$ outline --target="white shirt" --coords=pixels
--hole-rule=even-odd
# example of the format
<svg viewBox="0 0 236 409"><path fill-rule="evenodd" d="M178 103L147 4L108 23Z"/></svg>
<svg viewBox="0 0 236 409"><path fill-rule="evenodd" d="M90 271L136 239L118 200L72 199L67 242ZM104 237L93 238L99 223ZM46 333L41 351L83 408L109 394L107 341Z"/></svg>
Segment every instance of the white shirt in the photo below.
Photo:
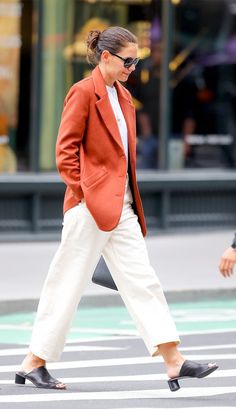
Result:
<svg viewBox="0 0 236 409"><path fill-rule="evenodd" d="M115 86L111 87L110 86L106 86L106 87L111 105L116 119L120 134L124 149L125 154L128 162L128 135L126 122L119 103L117 92Z"/></svg>

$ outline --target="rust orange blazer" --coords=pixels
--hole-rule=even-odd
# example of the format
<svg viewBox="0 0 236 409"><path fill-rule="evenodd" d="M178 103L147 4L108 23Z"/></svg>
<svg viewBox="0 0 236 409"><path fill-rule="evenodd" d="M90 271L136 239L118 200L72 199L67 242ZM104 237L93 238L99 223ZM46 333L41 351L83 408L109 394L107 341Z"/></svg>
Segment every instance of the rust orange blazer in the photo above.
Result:
<svg viewBox="0 0 236 409"><path fill-rule="evenodd" d="M56 158L58 170L67 187L64 200L64 212L78 204L83 197L88 208L100 230L111 231L118 225L122 210L124 197L127 168L127 163L117 123L111 106L103 77L98 65L93 71L91 76L78 82L73 85L65 99L64 107L56 145ZM121 107L126 121L128 132L129 158L129 179L134 201L133 206L141 227L144 236L146 232L146 225L141 201L136 180L136 142L135 111L129 92L117 81L115 85Z"/></svg>

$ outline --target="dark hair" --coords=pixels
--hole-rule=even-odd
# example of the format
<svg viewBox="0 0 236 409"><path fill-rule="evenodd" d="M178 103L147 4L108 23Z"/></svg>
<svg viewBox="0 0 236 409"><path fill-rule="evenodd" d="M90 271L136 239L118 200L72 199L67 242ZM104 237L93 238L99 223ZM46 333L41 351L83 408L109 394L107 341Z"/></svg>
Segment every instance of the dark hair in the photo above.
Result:
<svg viewBox="0 0 236 409"><path fill-rule="evenodd" d="M121 49L127 45L127 43L132 43L137 44L137 40L136 36L126 29L117 26L107 28L103 31L95 30L90 31L87 38L87 61L93 65L97 65L100 60L101 54L103 50L107 50L113 53L118 53Z"/></svg>

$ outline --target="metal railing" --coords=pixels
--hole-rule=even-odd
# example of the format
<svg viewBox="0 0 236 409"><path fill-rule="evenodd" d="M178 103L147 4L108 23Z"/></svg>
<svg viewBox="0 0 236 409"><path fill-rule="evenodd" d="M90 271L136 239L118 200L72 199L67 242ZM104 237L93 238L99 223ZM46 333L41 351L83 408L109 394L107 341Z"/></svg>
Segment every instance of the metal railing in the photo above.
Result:
<svg viewBox="0 0 236 409"><path fill-rule="evenodd" d="M228 171L201 171L189 171L167 172L161 171L155 172L143 171L138 172L138 182L148 226L150 228L168 230L166 229L210 227L231 227L235 230L236 222L236 172ZM19 173L14 175L0 175L0 231L2 240L9 235L16 238L20 234L42 234L46 237L50 234L55 233L60 234L63 216L62 211L65 188L64 184L56 173L45 174L37 173Z"/></svg>

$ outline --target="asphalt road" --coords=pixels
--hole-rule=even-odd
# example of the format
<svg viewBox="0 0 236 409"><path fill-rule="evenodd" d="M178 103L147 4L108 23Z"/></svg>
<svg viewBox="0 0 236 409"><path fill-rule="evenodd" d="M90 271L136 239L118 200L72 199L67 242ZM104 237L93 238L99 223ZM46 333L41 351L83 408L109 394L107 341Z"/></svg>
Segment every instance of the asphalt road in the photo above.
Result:
<svg viewBox="0 0 236 409"><path fill-rule="evenodd" d="M28 383L24 386L15 385L13 379L28 345L34 316L33 312L0 316L0 407L7 409L45 409L69 409L156 408L202 408L236 408L236 299L217 302L205 302L173 304L171 308L182 340L181 349L187 359L194 359L202 362L215 361L220 365L218 370L205 379L188 379L180 381L181 389L177 392L169 392L162 359L149 357L145 347L124 307L120 306L109 308L84 308L79 311L74 321L61 362L49 364L48 368L53 375L67 383L68 387L67 391L53 391L41 390Z"/></svg>

